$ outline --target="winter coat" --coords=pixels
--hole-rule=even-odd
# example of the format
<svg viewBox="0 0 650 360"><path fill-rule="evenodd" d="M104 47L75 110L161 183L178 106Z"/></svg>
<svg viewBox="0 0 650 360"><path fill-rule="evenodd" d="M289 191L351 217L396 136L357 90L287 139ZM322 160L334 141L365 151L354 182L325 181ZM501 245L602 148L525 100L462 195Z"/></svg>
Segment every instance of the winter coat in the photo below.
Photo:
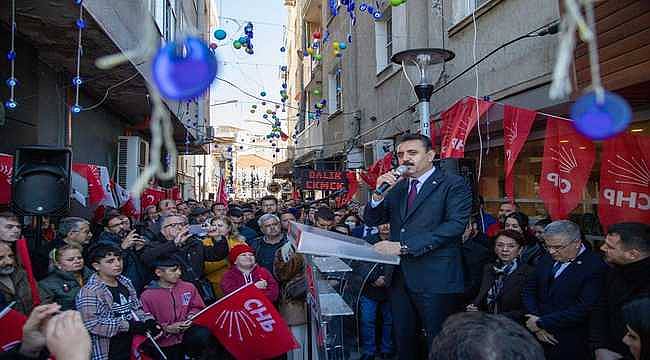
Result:
<svg viewBox="0 0 650 360"><path fill-rule="evenodd" d="M225 273L222 280L221 285L224 295L228 295L243 286L250 283L254 283L261 280L266 280L267 284L266 289L259 289L273 302L277 301L279 290L277 282L268 270L258 265L255 264L251 272L247 274L242 273L237 267L233 266L227 271Z"/></svg>
<svg viewBox="0 0 650 360"><path fill-rule="evenodd" d="M81 288L93 273L90 269L84 267L82 271L81 285L73 273L56 269L45 278L38 283L42 304L55 303L61 305L61 311L76 309L76 296Z"/></svg>
<svg viewBox="0 0 650 360"><path fill-rule="evenodd" d="M204 261L217 261L222 260L228 255L228 247L226 241L218 241L212 246L205 246L199 238L192 237L185 242L182 246L177 246L173 241L160 238L150 242L143 250L142 259L145 264L152 267L157 258L162 257L170 257L175 259L181 263L182 273L182 279L193 283L203 277Z"/></svg>
<svg viewBox="0 0 650 360"><path fill-rule="evenodd" d="M171 288L165 288L160 286L158 281L154 280L147 285L141 296L141 300L144 311L150 313L163 328L173 323L186 321L192 315L196 314L206 306L197 290L191 283L180 280ZM183 333L173 334L165 332L158 340L160 346L166 347L178 344L182 342Z"/></svg>
<svg viewBox="0 0 650 360"><path fill-rule="evenodd" d="M203 273L210 283L211 283L217 298L221 298L223 295L220 284L224 274L230 267L228 260L224 259L225 260L213 261L205 261L204 266ZM241 239L234 236L228 237L228 249L230 250L236 245L246 243ZM207 246L215 246L212 237L208 237L203 240L203 244Z"/></svg>
<svg viewBox="0 0 650 360"><path fill-rule="evenodd" d="M31 289L26 271L19 265L15 265L15 270L12 274L8 276L11 280L14 288L13 291L0 282L0 292L3 296L7 304L13 301L17 301L13 308L13 309L26 315L27 315L31 312L33 305L33 301Z"/></svg>
<svg viewBox="0 0 650 360"><path fill-rule="evenodd" d="M280 313L289 326L296 326L306 324L306 291L307 287L305 275L305 260L303 254L297 254L291 242L287 242L283 247L277 250L273 266L274 270L274 275L278 280L280 288L280 295L278 303L278 309Z"/></svg>
<svg viewBox="0 0 650 360"><path fill-rule="evenodd" d="M128 278L132 283L137 293L141 293L142 290L147 282L151 280L151 273L142 261L141 256L144 249L136 250L132 247L126 250L122 249L123 267L122 275ZM99 236L97 241L103 243L107 243L121 247L121 238L116 234L111 233L107 231L103 231Z"/></svg>
<svg viewBox="0 0 650 360"><path fill-rule="evenodd" d="M99 279L96 273L91 275L86 284L82 287L77 296L76 301L77 310L80 312L86 328L90 334L92 343L91 352L91 360L108 360L110 341L111 338L121 332L125 332L129 331L129 322L119 317L115 317L112 310L113 304L113 297L107 285ZM138 317L140 321L144 321L154 318L143 310L142 305L130 280L124 276L117 276L117 281L128 289L129 293L129 300L132 305L131 309Z"/></svg>

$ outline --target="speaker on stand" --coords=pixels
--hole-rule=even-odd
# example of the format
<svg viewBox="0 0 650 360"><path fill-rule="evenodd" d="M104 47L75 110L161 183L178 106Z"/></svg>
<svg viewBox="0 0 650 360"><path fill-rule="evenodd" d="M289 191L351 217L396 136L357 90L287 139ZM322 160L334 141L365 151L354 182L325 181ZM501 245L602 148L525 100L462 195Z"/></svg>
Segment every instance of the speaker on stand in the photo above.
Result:
<svg viewBox="0 0 650 360"><path fill-rule="evenodd" d="M70 205L70 173L72 153L70 149L45 146L27 146L16 149L13 166L12 191L11 207L17 214L25 216L36 216L37 223L35 245L40 247L41 237L42 216L61 216L68 212Z"/></svg>
<svg viewBox="0 0 650 360"><path fill-rule="evenodd" d="M476 167L476 160L469 158L446 158L444 159L437 159L433 161L433 165L437 168L444 170L446 172L460 176L466 179L471 189L472 195L472 215L478 214L480 209Z"/></svg>

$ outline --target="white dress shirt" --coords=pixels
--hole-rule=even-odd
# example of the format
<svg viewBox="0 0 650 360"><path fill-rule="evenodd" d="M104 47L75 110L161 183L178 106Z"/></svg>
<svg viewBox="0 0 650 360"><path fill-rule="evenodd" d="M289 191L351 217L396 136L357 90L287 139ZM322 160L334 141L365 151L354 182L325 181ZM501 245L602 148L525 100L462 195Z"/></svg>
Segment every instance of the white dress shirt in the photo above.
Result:
<svg viewBox="0 0 650 360"><path fill-rule="evenodd" d="M419 193L423 185L434 172L436 168L433 165L432 168L424 173L419 177L417 178L418 182L416 185L417 192ZM374 208L380 204L383 200L384 199L377 201L371 198L370 204L372 208ZM411 183L411 182L414 179L408 178L409 184L408 191L410 191Z"/></svg>
<svg viewBox="0 0 650 360"><path fill-rule="evenodd" d="M556 278L560 276L561 274L575 259L574 260L561 263L560 267L559 267L554 276L554 278ZM576 258L580 256L585 250L586 252L586 248L582 243L580 249L576 257ZM556 263L558 262L554 262L554 264Z"/></svg>

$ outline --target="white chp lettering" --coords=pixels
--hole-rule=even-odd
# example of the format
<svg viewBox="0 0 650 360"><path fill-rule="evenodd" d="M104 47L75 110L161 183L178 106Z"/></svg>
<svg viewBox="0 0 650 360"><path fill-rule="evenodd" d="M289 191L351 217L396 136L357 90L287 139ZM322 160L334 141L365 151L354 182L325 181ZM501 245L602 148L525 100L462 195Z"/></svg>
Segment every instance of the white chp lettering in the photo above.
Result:
<svg viewBox="0 0 650 360"><path fill-rule="evenodd" d="M257 299L249 299L244 303L244 307L255 319L260 325L262 329L266 332L272 332L275 321L261 301Z"/></svg>
<svg viewBox="0 0 650 360"><path fill-rule="evenodd" d="M650 210L650 195L645 193L637 192L632 191L627 194L620 190L605 188L602 194L604 198L608 201L611 206L624 207L624 202L628 208L635 209L643 210L645 211Z"/></svg>
<svg viewBox="0 0 650 360"><path fill-rule="evenodd" d="M572 185L570 181L566 179L560 177L560 175L556 173L547 173L546 179L550 182L556 187L559 188L560 193L565 194L571 191Z"/></svg>

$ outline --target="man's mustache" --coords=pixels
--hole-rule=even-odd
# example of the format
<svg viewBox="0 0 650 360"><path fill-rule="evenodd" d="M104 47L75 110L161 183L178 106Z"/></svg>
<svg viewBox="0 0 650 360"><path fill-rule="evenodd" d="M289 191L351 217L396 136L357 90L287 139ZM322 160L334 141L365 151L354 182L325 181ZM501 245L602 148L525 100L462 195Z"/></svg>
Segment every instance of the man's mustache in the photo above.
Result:
<svg viewBox="0 0 650 360"><path fill-rule="evenodd" d="M405 162L401 165L410 166L414 166L415 164L411 162Z"/></svg>

